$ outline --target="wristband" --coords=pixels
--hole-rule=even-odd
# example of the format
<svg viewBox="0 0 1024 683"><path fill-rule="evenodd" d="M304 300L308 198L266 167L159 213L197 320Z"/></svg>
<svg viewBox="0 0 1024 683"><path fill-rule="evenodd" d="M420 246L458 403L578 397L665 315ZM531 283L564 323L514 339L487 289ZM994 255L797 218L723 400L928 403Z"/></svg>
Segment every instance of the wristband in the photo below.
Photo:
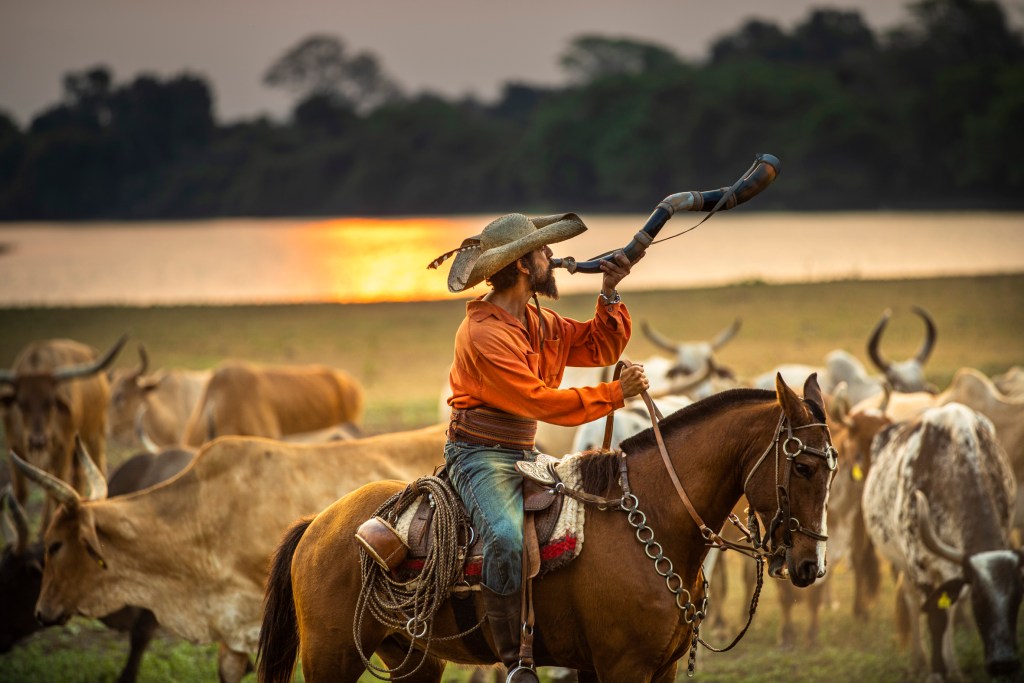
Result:
<svg viewBox="0 0 1024 683"><path fill-rule="evenodd" d="M621 303L621 298L617 290L613 290L613 297L609 298L603 291L598 292L600 297L606 305L609 305Z"/></svg>

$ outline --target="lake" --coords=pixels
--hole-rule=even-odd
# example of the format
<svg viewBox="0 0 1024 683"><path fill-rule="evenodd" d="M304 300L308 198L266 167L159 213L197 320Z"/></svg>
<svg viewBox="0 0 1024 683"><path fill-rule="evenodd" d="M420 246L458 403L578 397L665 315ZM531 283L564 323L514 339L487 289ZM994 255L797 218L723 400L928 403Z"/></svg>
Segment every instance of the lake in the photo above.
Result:
<svg viewBox="0 0 1024 683"><path fill-rule="evenodd" d="M426 270L426 263L481 229L494 215L381 219L241 219L176 222L0 224L0 306L61 306L390 301L451 298L446 289L447 263L438 271ZM973 212L913 213L762 213L741 210L716 215L693 232L653 246L620 289L631 290L710 286L757 280L775 283L854 279L880 279L1024 272L1024 214ZM648 215L582 215L590 230L579 237L552 246L556 256L575 256L579 261L626 244L645 222ZM600 285L598 276L558 271L558 283L562 293L596 292ZM695 224L704 214L680 213L667 223L658 238L668 237ZM469 294L483 294L486 286L477 286Z"/></svg>

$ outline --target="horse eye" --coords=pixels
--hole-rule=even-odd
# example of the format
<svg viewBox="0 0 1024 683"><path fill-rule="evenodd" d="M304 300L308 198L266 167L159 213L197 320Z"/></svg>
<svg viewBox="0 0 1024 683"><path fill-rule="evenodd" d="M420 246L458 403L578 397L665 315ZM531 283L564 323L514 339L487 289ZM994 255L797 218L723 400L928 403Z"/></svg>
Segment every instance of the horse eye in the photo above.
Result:
<svg viewBox="0 0 1024 683"><path fill-rule="evenodd" d="M813 474L813 469L809 465L802 463L796 462L798 463L794 463L794 469L797 475L802 478L809 479Z"/></svg>
<svg viewBox="0 0 1024 683"><path fill-rule="evenodd" d="M62 541L56 541L50 545L47 549L47 554L52 556L59 551L62 546Z"/></svg>

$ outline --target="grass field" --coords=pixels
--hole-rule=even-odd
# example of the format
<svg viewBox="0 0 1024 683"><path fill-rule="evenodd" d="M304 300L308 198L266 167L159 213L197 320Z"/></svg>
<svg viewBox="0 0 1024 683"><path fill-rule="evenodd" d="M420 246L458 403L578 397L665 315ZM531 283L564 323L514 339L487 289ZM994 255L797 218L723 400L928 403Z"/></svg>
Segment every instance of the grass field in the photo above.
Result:
<svg viewBox="0 0 1024 683"><path fill-rule="evenodd" d="M366 431L375 433L436 423L438 397L447 375L453 334L464 313L463 301L346 305L52 309L0 309L0 362L8 367L24 344L40 338L69 337L104 349L124 331L146 346L153 366L205 368L232 357L274 363L325 363L347 369L365 385L367 400ZM625 354L635 361L655 354L655 348L639 333L639 322L646 319L663 335L680 341L709 339L739 316L744 323L741 332L717 356L742 377L752 377L783 362L821 363L827 352L843 347L866 362L865 343L871 330L886 307L895 311L881 346L888 359L902 359L915 353L923 337L923 325L909 310L914 303L928 310L938 325L938 340L927 370L930 380L941 387L965 364L993 374L1024 363L1024 274L985 277L888 281L843 281L810 285L769 285L754 283L711 289L622 293L638 329ZM892 585L888 579L869 623L855 622L850 615L851 581L840 565L834 573L833 599L839 606L826 612L815 649L781 650L774 645L779 612L773 586L767 586L754 626L739 647L728 654L699 653L697 681L911 681L906 654L897 649L893 640ZM77 617L65 628L40 632L0 658L0 681L114 681L127 651L127 638ZM163 633L144 660L141 681L216 681L216 646L194 646ZM969 680L984 680L980 640L968 629L960 629L957 648ZM593 313L594 297L567 297L552 306L570 317L587 318ZM746 597L733 588L721 608L735 620ZM127 367L138 362L131 344L116 363ZM445 680L464 681L468 672L452 667ZM128 453L112 450L110 461L115 464Z"/></svg>

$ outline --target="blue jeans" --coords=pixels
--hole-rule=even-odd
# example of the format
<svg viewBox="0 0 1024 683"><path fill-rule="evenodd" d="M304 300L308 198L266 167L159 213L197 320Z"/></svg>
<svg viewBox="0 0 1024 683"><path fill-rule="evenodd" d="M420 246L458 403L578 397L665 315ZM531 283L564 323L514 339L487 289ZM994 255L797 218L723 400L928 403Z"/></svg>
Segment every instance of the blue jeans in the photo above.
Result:
<svg viewBox="0 0 1024 683"><path fill-rule="evenodd" d="M482 584L499 595L508 595L519 592L522 580L523 526L523 506L522 477L514 467L516 460L536 460L536 451L513 450L455 442L447 442L444 449L446 468L450 479L469 513L473 527L483 540Z"/></svg>

